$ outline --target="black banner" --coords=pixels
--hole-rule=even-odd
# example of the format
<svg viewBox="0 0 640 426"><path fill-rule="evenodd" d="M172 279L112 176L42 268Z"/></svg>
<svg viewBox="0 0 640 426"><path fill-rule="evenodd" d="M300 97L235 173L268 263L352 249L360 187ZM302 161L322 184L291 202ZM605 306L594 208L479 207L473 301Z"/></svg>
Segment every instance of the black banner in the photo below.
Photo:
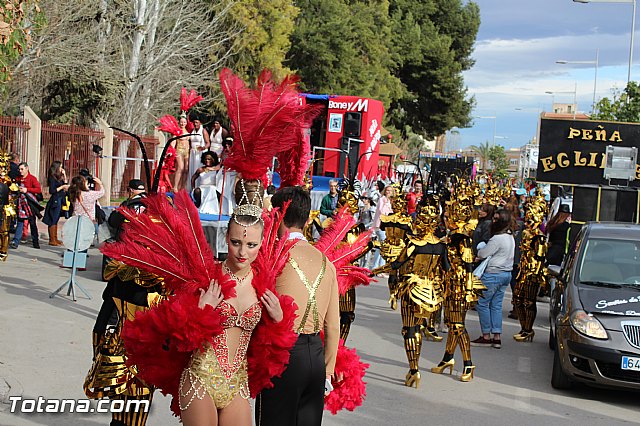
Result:
<svg viewBox="0 0 640 426"><path fill-rule="evenodd" d="M609 185L608 181L604 179L605 153L607 145L626 147L640 147L640 124L622 123L582 120L576 120L541 118L538 166L536 175L538 182L560 184L585 185ZM636 179L628 183L632 187L640 187L640 164L636 169ZM617 179L614 183L623 183Z"/></svg>

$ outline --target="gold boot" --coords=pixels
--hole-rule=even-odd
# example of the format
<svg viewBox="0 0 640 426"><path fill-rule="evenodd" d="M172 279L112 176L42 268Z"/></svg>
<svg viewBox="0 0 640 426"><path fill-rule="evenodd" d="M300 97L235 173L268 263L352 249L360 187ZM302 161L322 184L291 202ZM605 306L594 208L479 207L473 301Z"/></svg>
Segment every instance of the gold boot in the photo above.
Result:
<svg viewBox="0 0 640 426"><path fill-rule="evenodd" d="M472 366L465 366L463 372L460 377L460 381L463 382L470 382L474 375L475 366L471 365Z"/></svg>
<svg viewBox="0 0 640 426"><path fill-rule="evenodd" d="M512 337L518 342L532 342L534 337L535 333L532 329L531 331L522 331Z"/></svg>
<svg viewBox="0 0 640 426"><path fill-rule="evenodd" d="M421 330L424 336L427 340L431 340L435 342L439 342L443 340L443 337L438 335L435 329L429 327L421 326Z"/></svg>
<svg viewBox="0 0 640 426"><path fill-rule="evenodd" d="M421 378L419 370L412 374L411 369L407 374L405 380L405 384L407 387L411 387L415 386L416 389L420 388L419 387L420 382Z"/></svg>
<svg viewBox="0 0 640 426"><path fill-rule="evenodd" d="M455 360L452 358L451 360L447 361L446 362L442 361L436 366L431 368L431 372L437 374L442 374L445 369L449 368L450 372L448 373L451 375L455 364Z"/></svg>

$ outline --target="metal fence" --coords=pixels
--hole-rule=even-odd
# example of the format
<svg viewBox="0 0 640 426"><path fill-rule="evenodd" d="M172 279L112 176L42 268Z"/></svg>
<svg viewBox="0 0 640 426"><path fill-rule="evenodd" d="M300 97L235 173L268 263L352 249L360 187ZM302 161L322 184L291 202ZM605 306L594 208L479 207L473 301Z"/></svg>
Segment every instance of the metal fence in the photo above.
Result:
<svg viewBox="0 0 640 426"><path fill-rule="evenodd" d="M136 140L128 135L118 131L114 131L113 151L111 155L113 156L111 190L111 198L118 198L127 197L127 185L130 180L135 178L145 180L145 174L141 150ZM146 135L141 137L147 155L151 163L150 167L153 174L157 150L157 145L160 143L156 137Z"/></svg>
<svg viewBox="0 0 640 426"><path fill-rule="evenodd" d="M102 147L104 136L103 131L75 125L53 124L42 121L40 168L41 172L39 178L44 194L48 196L48 189L47 176L49 168L53 161L61 161L69 179L77 175L82 168L87 168L92 175L97 175L98 158L93 151L93 144Z"/></svg>
<svg viewBox="0 0 640 426"><path fill-rule="evenodd" d="M12 117L0 116L0 149L8 153L17 153L20 157L21 161L25 161L27 152L28 136L28 131L30 128L29 122L19 117Z"/></svg>

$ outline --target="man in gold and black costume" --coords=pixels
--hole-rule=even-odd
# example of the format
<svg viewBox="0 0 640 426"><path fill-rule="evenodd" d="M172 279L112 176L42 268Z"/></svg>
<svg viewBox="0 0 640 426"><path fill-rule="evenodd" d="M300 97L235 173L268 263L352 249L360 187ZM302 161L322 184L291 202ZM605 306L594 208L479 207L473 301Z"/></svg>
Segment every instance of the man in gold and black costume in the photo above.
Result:
<svg viewBox="0 0 640 426"><path fill-rule="evenodd" d="M355 287L351 287L343 294L339 294L340 324L340 337L345 343L350 331L350 327L355 318L356 294ZM348 182L347 186L339 191L337 205L339 209L346 206L352 216L359 212L358 199L354 185ZM350 244L357 239L359 235L366 231L363 223L358 223L345 236L344 241ZM373 247L369 245L368 249L364 250L360 254L358 259L364 256Z"/></svg>
<svg viewBox="0 0 640 426"><path fill-rule="evenodd" d="M525 229L522 235L520 268L513 294L514 307L521 325L521 331L512 337L518 342L532 341L535 334L533 326L537 313L537 296L540 289L546 282L546 269L544 265L547 247L545 237L540 228L547 213L547 204L543 195L537 195L526 205L525 222Z"/></svg>
<svg viewBox="0 0 640 426"><path fill-rule="evenodd" d="M422 332L423 324L434 312L438 311L443 300L442 295L444 276L449 267L446 244L436 236L435 232L440 220L440 207L436 199L432 197L424 197L418 208L416 219L413 223L405 246L397 259L373 272L381 272L388 271L397 273L397 282L392 291L392 299L398 298L400 302L403 327L402 332L405 350L409 364L409 370L405 377L405 386L419 388L421 378L419 368L419 362L422 344Z"/></svg>
<svg viewBox="0 0 640 426"><path fill-rule="evenodd" d="M122 412L112 414L111 426L145 426L154 390L136 377L137 372L135 368L126 366L126 354L121 335L125 322L135 318L136 313L155 306L165 299L162 279L112 259L106 267L104 275L108 282L102 296L103 302L93 329L93 346L94 352L93 363L84 382L84 390L87 397L98 399L107 397L113 400L122 400L124 404ZM131 197L121 205L141 214L144 210L144 184L139 180L135 179L130 182ZM119 235L126 218L118 211L114 211L109 218L109 224L115 224L115 236ZM142 187L135 191L134 187Z"/></svg>
<svg viewBox="0 0 640 426"><path fill-rule="evenodd" d="M16 216L15 206L11 199L11 192L16 192L18 188L9 176L10 164L10 155L6 154L0 150L0 261L5 261L8 255L9 241L9 232L11 223Z"/></svg>
<svg viewBox="0 0 640 426"><path fill-rule="evenodd" d="M474 199L475 188L467 186L465 182L461 181L457 185L451 201L447 203L447 224L450 232L449 237L448 254L451 267L448 271L445 278L444 301L444 319L448 329L445 351L442 361L430 370L434 373L441 374L448 368L451 375L455 362L454 357L455 348L459 346L463 357L464 367L460 380L466 383L472 379L475 367L471 360L470 339L465 326L466 312L478 301L478 292L485 288L481 282L473 273L472 234L478 222Z"/></svg>
<svg viewBox="0 0 640 426"><path fill-rule="evenodd" d="M385 239L380 244L380 254L388 266L379 268L374 270L374 274L381 273L383 268L389 274L388 283L390 294L389 302L392 309L396 310L397 304L398 271L390 268L391 263L397 260L400 255L406 247L407 235L411 230L412 218L407 214L406 203L406 199L400 188L396 185L391 201L393 213L389 215L383 215L380 219L380 229L385 232Z"/></svg>

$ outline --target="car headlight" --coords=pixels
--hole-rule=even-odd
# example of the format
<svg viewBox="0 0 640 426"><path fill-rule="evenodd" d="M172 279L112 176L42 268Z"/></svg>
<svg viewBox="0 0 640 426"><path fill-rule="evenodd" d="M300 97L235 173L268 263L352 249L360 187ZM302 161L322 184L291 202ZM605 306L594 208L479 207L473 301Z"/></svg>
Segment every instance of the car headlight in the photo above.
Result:
<svg viewBox="0 0 640 426"><path fill-rule="evenodd" d="M600 322L593 316L582 310L576 310L571 314L570 318L572 326L580 333L592 338L601 339L609 339L606 331Z"/></svg>

